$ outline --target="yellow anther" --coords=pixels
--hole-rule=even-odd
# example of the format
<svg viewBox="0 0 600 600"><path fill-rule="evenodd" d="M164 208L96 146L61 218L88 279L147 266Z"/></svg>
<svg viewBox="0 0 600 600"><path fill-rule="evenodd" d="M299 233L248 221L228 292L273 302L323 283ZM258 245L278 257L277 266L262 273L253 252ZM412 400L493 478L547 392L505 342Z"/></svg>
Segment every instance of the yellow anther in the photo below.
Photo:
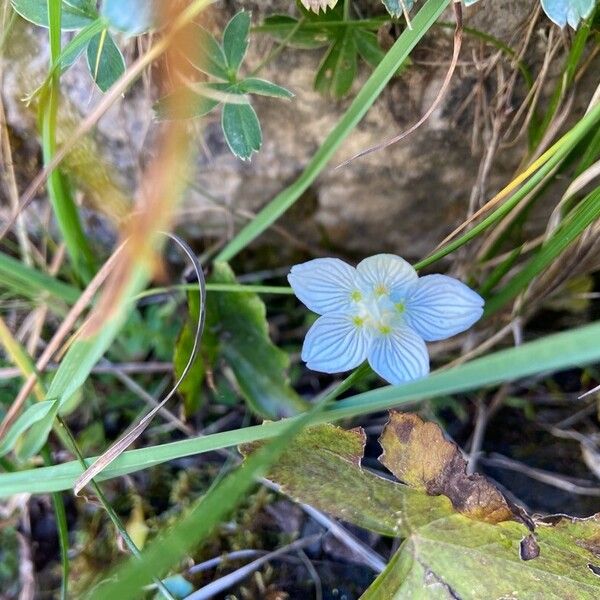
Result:
<svg viewBox="0 0 600 600"><path fill-rule="evenodd" d="M384 284L380 284L375 287L374 291L375 295L379 297L385 295L389 293L387 288Z"/></svg>
<svg viewBox="0 0 600 600"><path fill-rule="evenodd" d="M359 316L354 316L353 319L352 318L354 324L358 327L362 326L364 323L365 319Z"/></svg>
<svg viewBox="0 0 600 600"><path fill-rule="evenodd" d="M390 333L391 333L392 329L389 325L379 325L378 330L379 328L380 333L386 335Z"/></svg>
<svg viewBox="0 0 600 600"><path fill-rule="evenodd" d="M361 299L362 301L362 295L360 291L356 290L351 293L351 299L356 302L359 302Z"/></svg>
<svg viewBox="0 0 600 600"><path fill-rule="evenodd" d="M401 313L405 312L406 308L405 304L403 302L399 302L395 304L395 307L398 313Z"/></svg>

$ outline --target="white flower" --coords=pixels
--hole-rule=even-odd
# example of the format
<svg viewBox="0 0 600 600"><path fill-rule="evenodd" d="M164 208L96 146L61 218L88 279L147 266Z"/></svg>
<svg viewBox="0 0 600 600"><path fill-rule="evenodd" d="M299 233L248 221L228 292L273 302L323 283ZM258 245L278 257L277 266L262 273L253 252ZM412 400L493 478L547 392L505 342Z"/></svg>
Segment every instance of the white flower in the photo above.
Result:
<svg viewBox="0 0 600 600"><path fill-rule="evenodd" d="M380 254L365 259L355 268L336 258L320 258L292 267L288 280L298 298L311 310L321 315L307 333L302 350L302 358L311 370L333 373L350 370L367 360L375 372L393 385L425 376L429 371L429 359L425 341L442 340L467 329L479 319L483 312L483 299L467 286L455 279L444 275L430 275L419 278L413 267L402 258L389 254Z"/></svg>

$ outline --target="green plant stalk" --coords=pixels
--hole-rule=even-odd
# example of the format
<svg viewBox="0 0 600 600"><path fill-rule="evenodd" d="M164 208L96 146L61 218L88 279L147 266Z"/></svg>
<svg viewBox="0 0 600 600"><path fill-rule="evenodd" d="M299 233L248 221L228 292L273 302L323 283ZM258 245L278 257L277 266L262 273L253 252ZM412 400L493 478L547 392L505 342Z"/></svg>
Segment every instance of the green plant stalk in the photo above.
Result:
<svg viewBox="0 0 600 600"><path fill-rule="evenodd" d="M299 199L322 171L346 138L360 121L377 98L385 86L408 56L415 46L449 4L451 0L428 0L412 21L413 29L405 29L401 35L376 68L355 98L346 112L317 151L299 178L267 204L221 251L215 260L228 262L237 254L269 227Z"/></svg>
<svg viewBox="0 0 600 600"><path fill-rule="evenodd" d="M528 286L531 281L545 269L567 249L582 233L590 225L600 218L600 186L592 192L577 206L552 237L547 241L527 264L501 291L486 302L485 313L486 317L493 314Z"/></svg>
<svg viewBox="0 0 600 600"><path fill-rule="evenodd" d="M73 198L60 171L55 169L49 174L47 182L48 195L54 211L59 229L63 238L74 269L80 279L85 282L89 281L94 271L94 263L93 254L84 233ZM42 149L44 164L48 164L52 159L56 151L56 133L58 105L60 94L59 82L60 78L60 68L52 74L48 88L43 92L40 104L42 136ZM47 0L49 20L49 30L51 61L51 69L58 60L61 52L61 18L62 4L61 0Z"/></svg>
<svg viewBox="0 0 600 600"><path fill-rule="evenodd" d="M363 376L366 370L359 368L309 411L293 420L287 421L280 435L246 459L243 466L225 477L199 500L193 506L187 514L176 522L170 529L151 542L143 552L140 561L131 560L110 572L105 583L92 591L88 600L99 600L107 598L136 598L141 595L143 586L157 573L161 574L182 560L191 549L199 545L245 496L258 478L265 475L268 469L287 448L291 439L307 426L333 399Z"/></svg>
<svg viewBox="0 0 600 600"><path fill-rule="evenodd" d="M554 145L554 152L542 166L522 185L520 189L511 196L493 212L467 232L428 257L414 265L415 269L420 270L453 252L475 238L487 229L499 221L516 207L555 167L559 165L588 132L593 131L600 118L600 103L598 103L566 134Z"/></svg>
<svg viewBox="0 0 600 600"><path fill-rule="evenodd" d="M316 416L310 424L338 421L421 401L496 385L539 373L592 364L600 359L600 321L574 330L556 334L512 348L506 349L471 361L449 370L436 372L425 378L399 386L387 386L338 401ZM220 433L125 452L103 471L98 480L108 479L148 468L170 460L274 437L284 431L290 421L301 417L287 419ZM19 493L46 493L71 488L82 470L78 462L71 462L48 468L0 474L0 498Z"/></svg>

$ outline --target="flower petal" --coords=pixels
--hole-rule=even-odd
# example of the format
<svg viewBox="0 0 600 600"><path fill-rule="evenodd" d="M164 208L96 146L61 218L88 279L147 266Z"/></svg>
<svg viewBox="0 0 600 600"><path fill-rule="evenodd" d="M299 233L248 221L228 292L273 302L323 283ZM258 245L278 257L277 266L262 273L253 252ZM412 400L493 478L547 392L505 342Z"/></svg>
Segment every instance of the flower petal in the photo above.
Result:
<svg viewBox="0 0 600 600"><path fill-rule="evenodd" d="M372 336L363 325L356 325L351 314L337 313L330 313L318 318L306 335L302 351L302 358L312 370L329 373L335 373L349 370L358 366L366 359L372 340Z"/></svg>
<svg viewBox="0 0 600 600"><path fill-rule="evenodd" d="M405 320L425 341L435 341L445 339L466 330L482 317L484 300L470 288L456 279L444 275L436 274L421 277L411 291L405 302Z"/></svg>
<svg viewBox="0 0 600 600"><path fill-rule="evenodd" d="M417 279L417 274L413 267L406 261L398 256L390 254L379 254L367 258L363 260L358 264L356 269L358 273L360 283L370 291L376 291L381 287L381 292L390 295L404 295Z"/></svg>
<svg viewBox="0 0 600 600"><path fill-rule="evenodd" d="M318 258L292 267L288 280L296 295L310 310L319 314L323 314L327 312L341 311L350 307L352 301L351 294L357 289L356 282L356 269L339 259L333 258Z"/></svg>
<svg viewBox="0 0 600 600"><path fill-rule="evenodd" d="M423 377L429 373L429 359L426 346L422 338L413 330L406 325L394 328L390 333L376 337L371 347L368 357L369 364L382 378L394 385Z"/></svg>

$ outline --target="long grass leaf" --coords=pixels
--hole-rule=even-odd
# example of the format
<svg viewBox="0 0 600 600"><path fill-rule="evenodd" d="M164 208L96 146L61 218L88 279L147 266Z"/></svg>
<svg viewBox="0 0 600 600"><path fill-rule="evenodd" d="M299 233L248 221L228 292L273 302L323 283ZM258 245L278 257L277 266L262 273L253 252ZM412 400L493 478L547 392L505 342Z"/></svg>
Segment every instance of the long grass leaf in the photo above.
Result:
<svg viewBox="0 0 600 600"><path fill-rule="evenodd" d="M388 386L339 401L319 415L315 422L328 422L355 417L419 401L496 385L502 382L511 381L534 374L593 363L600 359L600 321L574 330L553 335L477 359L449 370L435 373L426 378L400 386ZM145 469L174 459L277 436L288 426L289 419L265 424L126 452L104 471L98 479L107 479ZM0 497L18 493L43 493L71 488L81 471L80 465L74 461L54 467L0 474Z"/></svg>

